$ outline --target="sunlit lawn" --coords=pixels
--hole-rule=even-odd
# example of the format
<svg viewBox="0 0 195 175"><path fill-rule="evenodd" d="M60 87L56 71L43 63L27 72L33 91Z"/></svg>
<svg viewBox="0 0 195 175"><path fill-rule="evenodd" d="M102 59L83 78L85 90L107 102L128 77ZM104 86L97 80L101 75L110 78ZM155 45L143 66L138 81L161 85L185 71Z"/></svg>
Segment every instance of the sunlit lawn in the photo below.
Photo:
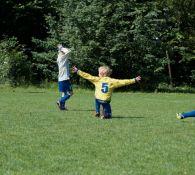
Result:
<svg viewBox="0 0 195 175"><path fill-rule="evenodd" d="M195 118L190 118L183 120L177 120L175 114L177 112L187 111L195 108L195 94L137 93L114 93L112 100L113 119L109 120L103 120L93 117L94 111L94 102L93 91L76 89L74 95L68 102L69 111L59 111L55 103L59 94L56 89L52 90L32 88L18 88L14 89L8 88L0 88L0 174L5 175L63 175L134 175L195 175Z"/></svg>

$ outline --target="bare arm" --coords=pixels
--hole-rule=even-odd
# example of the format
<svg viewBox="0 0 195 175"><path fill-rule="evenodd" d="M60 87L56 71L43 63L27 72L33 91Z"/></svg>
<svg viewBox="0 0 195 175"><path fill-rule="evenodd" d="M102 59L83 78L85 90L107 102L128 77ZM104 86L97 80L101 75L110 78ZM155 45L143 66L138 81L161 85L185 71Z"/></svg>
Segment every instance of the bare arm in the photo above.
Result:
<svg viewBox="0 0 195 175"><path fill-rule="evenodd" d="M64 47L60 44L58 44L57 47L59 52L61 52L66 55L67 54L71 51L69 48L66 48Z"/></svg>

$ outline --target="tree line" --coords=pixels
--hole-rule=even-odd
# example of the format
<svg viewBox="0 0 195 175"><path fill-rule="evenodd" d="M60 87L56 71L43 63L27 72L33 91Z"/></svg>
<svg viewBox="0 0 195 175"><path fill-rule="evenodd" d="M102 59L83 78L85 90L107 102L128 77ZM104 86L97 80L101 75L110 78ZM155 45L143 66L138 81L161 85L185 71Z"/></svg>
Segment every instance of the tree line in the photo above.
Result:
<svg viewBox="0 0 195 175"><path fill-rule="evenodd" d="M14 85L34 83L39 83L56 81L58 73L56 63L57 50L56 45L60 43L67 47L71 48L71 64L76 65L83 70L95 75L97 75L97 68L101 65L109 65L113 70L112 78L127 78L142 74L143 80L140 87L145 90L152 90L163 84L171 86L180 86L182 85L195 86L195 43L194 36L195 32L194 27L195 23L194 16L194 0L131 0L127 1L123 0L114 1L106 0L24 0L19 1L9 0L3 0L0 5L0 83L9 82ZM80 82L73 74L73 81L76 83Z"/></svg>

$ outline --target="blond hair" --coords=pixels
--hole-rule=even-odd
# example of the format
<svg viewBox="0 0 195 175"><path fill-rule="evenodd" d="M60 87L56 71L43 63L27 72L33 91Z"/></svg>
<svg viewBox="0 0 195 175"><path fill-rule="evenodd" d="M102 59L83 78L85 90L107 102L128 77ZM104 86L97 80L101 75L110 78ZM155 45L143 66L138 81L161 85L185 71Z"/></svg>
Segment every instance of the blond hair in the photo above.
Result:
<svg viewBox="0 0 195 175"><path fill-rule="evenodd" d="M110 76L112 72L112 68L111 70L108 66L100 66L98 70L100 74L101 72L102 76Z"/></svg>

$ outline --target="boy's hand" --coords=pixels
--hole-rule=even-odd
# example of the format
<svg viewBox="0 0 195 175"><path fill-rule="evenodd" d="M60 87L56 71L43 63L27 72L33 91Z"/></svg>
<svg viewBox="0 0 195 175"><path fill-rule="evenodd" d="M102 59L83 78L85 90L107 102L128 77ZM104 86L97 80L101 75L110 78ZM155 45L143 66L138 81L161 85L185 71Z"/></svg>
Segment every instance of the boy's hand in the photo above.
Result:
<svg viewBox="0 0 195 175"><path fill-rule="evenodd" d="M62 44L58 44L57 47L59 51L63 48Z"/></svg>
<svg viewBox="0 0 195 175"><path fill-rule="evenodd" d="M77 73L78 69L76 66L73 66L73 72L76 73Z"/></svg>
<svg viewBox="0 0 195 175"><path fill-rule="evenodd" d="M136 83L137 82L141 81L141 76L137 76L135 79Z"/></svg>

